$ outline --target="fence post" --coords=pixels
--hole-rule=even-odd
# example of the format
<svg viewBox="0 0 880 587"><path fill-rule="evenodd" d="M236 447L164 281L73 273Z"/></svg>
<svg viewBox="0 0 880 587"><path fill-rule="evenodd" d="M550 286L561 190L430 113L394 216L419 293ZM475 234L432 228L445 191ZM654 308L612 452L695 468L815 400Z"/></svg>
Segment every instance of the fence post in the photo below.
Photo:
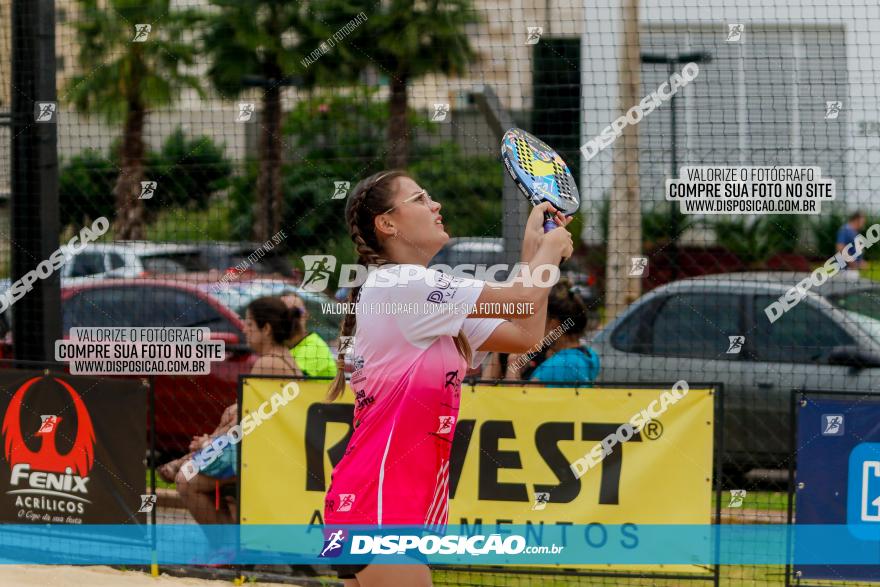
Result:
<svg viewBox="0 0 880 587"><path fill-rule="evenodd" d="M715 523L717 531L715 535L715 550L716 558L713 571L713 585L717 587L720 585L720 578L721 566L720 562L721 542L721 534L720 527L722 523L721 517L723 482L723 463L724 453L723 449L724 427L724 383L715 383L714 388L715 399L714 404L715 410L714 443L713 458L715 470Z"/></svg>
<svg viewBox="0 0 880 587"><path fill-rule="evenodd" d="M793 510L795 495L795 461L797 450L797 433L798 389L792 389L790 393L789 411L789 424L790 428L789 443L788 492L786 527L786 556L790 557L792 551L791 536L793 521ZM793 571L793 565L787 560L785 567L785 586L788 587L791 583L791 574Z"/></svg>
<svg viewBox="0 0 880 587"><path fill-rule="evenodd" d="M155 381L153 375L143 379L144 384L148 387L148 411L149 441L150 459L149 457L150 473L150 487L152 495L156 498L156 502L150 513L152 529L152 538L153 542L151 568L151 576L155 577L159 577L159 571L157 555L157 521L158 497L156 483L156 475L157 459L155 443L156 432L155 387Z"/></svg>
<svg viewBox="0 0 880 587"><path fill-rule="evenodd" d="M11 283L20 279L59 248L57 130L58 112L55 79L56 71L55 48L55 12L53 0L12 0L12 43L11 142L11 214L10 218L11 262ZM50 277L33 282L33 289L16 303L13 331L15 358L44 361L54 360L54 341L61 338L60 277L54 272ZM52 122L36 122L36 102L55 102Z"/></svg>

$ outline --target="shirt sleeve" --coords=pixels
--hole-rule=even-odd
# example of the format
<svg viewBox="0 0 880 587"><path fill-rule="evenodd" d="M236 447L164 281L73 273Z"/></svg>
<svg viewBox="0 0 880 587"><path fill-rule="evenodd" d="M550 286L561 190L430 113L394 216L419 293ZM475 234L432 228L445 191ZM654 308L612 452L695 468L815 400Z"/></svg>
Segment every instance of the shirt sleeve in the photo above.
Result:
<svg viewBox="0 0 880 587"><path fill-rule="evenodd" d="M476 351L489 337L496 328L505 321L504 319L492 318L468 318L464 322L462 327L472 349L472 357L470 367L475 368L481 365L489 354L487 351Z"/></svg>
<svg viewBox="0 0 880 587"><path fill-rule="evenodd" d="M410 343L420 348L427 348L438 336L456 336L462 328L469 313L473 311L484 285L482 280L457 278L432 269L414 265L408 265L401 268L400 281L398 286L389 288L389 301L400 306L394 313L397 323L401 331Z"/></svg>
<svg viewBox="0 0 880 587"><path fill-rule="evenodd" d="M851 239L850 240L848 232L845 225L838 230L836 237L836 244L841 245L845 245L849 243Z"/></svg>

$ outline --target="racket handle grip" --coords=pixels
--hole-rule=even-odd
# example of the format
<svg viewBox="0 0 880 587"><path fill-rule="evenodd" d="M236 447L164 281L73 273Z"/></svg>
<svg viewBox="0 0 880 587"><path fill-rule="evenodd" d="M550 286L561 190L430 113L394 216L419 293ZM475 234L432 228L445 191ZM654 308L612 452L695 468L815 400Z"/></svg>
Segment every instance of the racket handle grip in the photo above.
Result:
<svg viewBox="0 0 880 587"><path fill-rule="evenodd" d="M544 216L545 220L543 227L545 233L547 233L554 229L558 228L558 225L553 218L551 214L545 212Z"/></svg>

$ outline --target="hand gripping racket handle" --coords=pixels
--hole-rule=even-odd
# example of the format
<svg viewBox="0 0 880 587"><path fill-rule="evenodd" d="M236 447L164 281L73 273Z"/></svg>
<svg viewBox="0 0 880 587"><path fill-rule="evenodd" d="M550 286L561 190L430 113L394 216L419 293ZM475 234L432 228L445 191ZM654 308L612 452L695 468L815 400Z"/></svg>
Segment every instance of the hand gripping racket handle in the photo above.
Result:
<svg viewBox="0 0 880 587"><path fill-rule="evenodd" d="M553 216L549 212L545 212L545 221L543 226L545 234L559 227L559 226L555 221ZM559 263L560 266L568 259L566 258L562 258Z"/></svg>

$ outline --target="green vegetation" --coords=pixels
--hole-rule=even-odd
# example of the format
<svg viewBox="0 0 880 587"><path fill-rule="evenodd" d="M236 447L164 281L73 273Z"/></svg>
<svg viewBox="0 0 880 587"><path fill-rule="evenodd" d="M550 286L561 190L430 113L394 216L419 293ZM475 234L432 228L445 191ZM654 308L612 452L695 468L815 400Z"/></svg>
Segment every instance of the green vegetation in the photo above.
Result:
<svg viewBox="0 0 880 587"><path fill-rule="evenodd" d="M158 182L153 198L143 200L146 220L152 221L161 216L185 215L192 210L206 210L215 197L229 186L233 168L232 164L225 156L225 147L206 136L188 138L179 127L165 139L158 151L147 150L143 170L144 179ZM115 212L113 190L120 164L118 140L104 153L91 149L83 151L62 164L59 180L60 224L75 232L95 218L102 216L113 217ZM204 231L213 228L207 221L199 227ZM118 227L114 225L112 232L116 236Z"/></svg>
<svg viewBox="0 0 880 587"><path fill-rule="evenodd" d="M743 508L751 509L787 512L788 494L784 492L769 492L749 491L743 501ZM723 494L722 499L726 496L729 497L729 492Z"/></svg>
<svg viewBox="0 0 880 587"><path fill-rule="evenodd" d="M382 169L384 163L375 157L384 143L383 133L388 121L388 106L370 89L360 89L348 95L317 94L300 102L291 112L284 127L286 140L295 153L294 160L284 165L282 171L284 206L283 226L288 236L286 243L299 255L314 252L334 254L344 262L354 262L353 249L344 220L345 199L332 200L335 181L348 181L352 190L360 179ZM465 155L455 142L444 142L430 147L415 141L412 147L417 157L408 170L441 204L450 234L464 236L501 236L501 197L503 170L495 157ZM229 220L232 238L247 238L253 222L253 205L258 165L252 161L241 176L234 179L230 196ZM437 125L419 120L412 112L410 124L430 133Z"/></svg>
<svg viewBox="0 0 880 587"><path fill-rule="evenodd" d="M155 241L223 241L230 240L231 228L227 201L223 199L218 199L205 209L170 208L157 213L154 219L146 228L147 239Z"/></svg>
<svg viewBox="0 0 880 587"><path fill-rule="evenodd" d="M113 190L115 232L121 239L142 238L144 234L145 212L144 200L138 199L141 181L145 179L145 152L144 131L148 113L173 104L184 89L190 89L205 97L198 77L185 71L196 63L197 48L183 39L194 23L195 12L191 10L171 10L171 0L145 0L134 3L127 0L109 0L100 4L92 0L78 0L80 17L74 24L79 51L77 57L78 73L72 77L63 95L78 112L100 116L109 123L122 125L118 162ZM137 29L131 23L155 23L160 21L161 25L153 30Z"/></svg>

